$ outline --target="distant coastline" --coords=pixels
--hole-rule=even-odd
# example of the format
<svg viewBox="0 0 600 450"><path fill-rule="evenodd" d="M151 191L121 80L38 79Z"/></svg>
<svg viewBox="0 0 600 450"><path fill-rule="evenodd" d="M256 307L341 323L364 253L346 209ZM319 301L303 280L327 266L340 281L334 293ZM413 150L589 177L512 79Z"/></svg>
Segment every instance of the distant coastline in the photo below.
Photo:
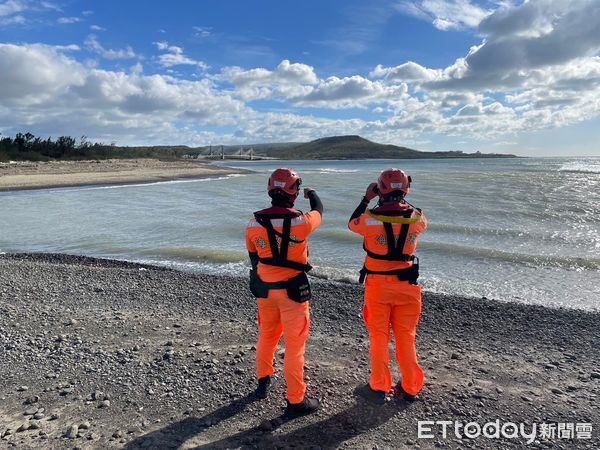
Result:
<svg viewBox="0 0 600 450"><path fill-rule="evenodd" d="M440 151L421 151L406 147L388 144L379 144L355 135L325 137L305 143L268 143L248 145L212 145L201 147L191 147L179 145L171 146L121 146L92 143L82 138L79 142L69 136L63 136L53 141L50 137L44 140L29 133L23 134L19 133L13 138L8 137L0 139L0 162L17 161L71 161L150 158L165 160L268 160L350 160L373 159L449 159L492 158L517 158L517 155L481 152L467 153L460 150Z"/></svg>

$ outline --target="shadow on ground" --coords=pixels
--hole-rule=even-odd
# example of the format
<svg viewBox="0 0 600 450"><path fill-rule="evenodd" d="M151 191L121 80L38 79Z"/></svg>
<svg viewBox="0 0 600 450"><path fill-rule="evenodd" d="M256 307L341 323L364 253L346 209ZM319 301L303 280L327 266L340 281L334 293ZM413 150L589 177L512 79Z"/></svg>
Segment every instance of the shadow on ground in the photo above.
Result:
<svg viewBox="0 0 600 450"><path fill-rule="evenodd" d="M223 436L220 440L210 440L194 449L257 448L265 449L278 448L299 448L318 447L322 449L335 449L343 442L383 425L395 415L407 408L411 404L393 401L381 406L374 406L362 399L355 390L355 403L345 410L322 421L315 422L284 434L272 434L275 430L291 420L283 415L272 419L258 426L233 434ZM199 418L188 418L138 438L127 444L125 448L129 450L144 448L178 448L191 438L202 439L202 433L206 429L243 412L247 405L257 400L250 394Z"/></svg>

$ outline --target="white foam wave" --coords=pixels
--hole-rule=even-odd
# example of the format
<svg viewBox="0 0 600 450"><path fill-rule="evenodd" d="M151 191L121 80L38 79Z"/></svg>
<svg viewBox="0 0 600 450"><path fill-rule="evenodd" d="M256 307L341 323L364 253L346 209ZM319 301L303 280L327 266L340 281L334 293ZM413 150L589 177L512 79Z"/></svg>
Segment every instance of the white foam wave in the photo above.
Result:
<svg viewBox="0 0 600 450"><path fill-rule="evenodd" d="M328 173L355 173L360 171L357 169L344 169L324 168L320 168L318 169L319 173L327 174Z"/></svg>
<svg viewBox="0 0 600 450"><path fill-rule="evenodd" d="M593 174L600 174L600 161L587 161L585 162L571 162L563 164L558 170L560 172L572 173Z"/></svg>
<svg viewBox="0 0 600 450"><path fill-rule="evenodd" d="M159 185L179 184L188 183L195 183L229 179L236 177L245 176L245 174L229 174L224 176L186 179L181 179L161 181L140 183L128 184L87 186L64 188L54 188L44 189L47 191L74 192L75 191L103 190L114 189L123 189Z"/></svg>

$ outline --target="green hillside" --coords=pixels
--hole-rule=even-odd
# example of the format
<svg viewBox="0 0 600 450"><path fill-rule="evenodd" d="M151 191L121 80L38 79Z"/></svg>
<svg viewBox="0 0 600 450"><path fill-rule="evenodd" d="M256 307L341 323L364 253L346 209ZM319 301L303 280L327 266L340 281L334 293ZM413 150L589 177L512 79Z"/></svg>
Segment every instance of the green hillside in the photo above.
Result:
<svg viewBox="0 0 600 450"><path fill-rule="evenodd" d="M514 155L498 154L488 154L476 153L468 154L461 151L431 152L424 152L405 147L376 143L355 135L339 136L322 138L306 143L281 147L273 147L263 151L257 150L255 154L284 159L410 159L433 158L453 158L514 157Z"/></svg>

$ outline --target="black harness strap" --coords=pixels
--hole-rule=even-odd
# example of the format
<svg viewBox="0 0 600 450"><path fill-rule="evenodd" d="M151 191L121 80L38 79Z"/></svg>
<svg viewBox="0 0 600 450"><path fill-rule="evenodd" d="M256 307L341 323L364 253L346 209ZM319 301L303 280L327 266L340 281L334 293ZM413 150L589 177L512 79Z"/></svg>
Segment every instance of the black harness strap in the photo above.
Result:
<svg viewBox="0 0 600 450"><path fill-rule="evenodd" d="M366 248L364 241L363 244L363 248L366 252L368 256L374 259L393 261L399 261L408 262L414 260L416 256L402 253L408 234L410 224L402 224L398 238L395 237L392 224L384 221L383 226L386 233L386 240L388 249L386 254L381 254L375 253ZM412 210L408 210L401 216L405 218L410 218L412 214Z"/></svg>
<svg viewBox="0 0 600 450"><path fill-rule="evenodd" d="M291 226L292 216L267 218L263 216L255 215L256 221L266 229L270 247L272 254L272 258L259 258L259 262L268 265L289 268L295 270L307 272L313 268L310 264L304 264L297 262L288 260L288 251L290 242L299 243L305 242L302 240L296 240L291 238ZM272 218L282 218L283 222L282 233L275 230L270 219ZM280 247L277 242L277 235L281 240Z"/></svg>
<svg viewBox="0 0 600 450"><path fill-rule="evenodd" d="M388 271L373 271L368 269L363 264L363 268L360 270L359 283L363 284L367 275L369 274L376 275L395 275L401 281L408 281L412 284L417 284L417 280L419 276L419 267L418 258L416 258L414 263L410 267L403 269L399 269Z"/></svg>
<svg viewBox="0 0 600 450"><path fill-rule="evenodd" d="M410 224L402 224L398 238L395 237L392 224L388 222L383 222L383 226L386 234L386 240L388 249L386 254L377 254L367 249L363 241L363 247L369 257L374 259L403 262L414 262L410 267L388 271L372 271L363 266L360 272L359 283L363 283L368 274L379 275L396 275L400 281L408 281L412 284L417 284L417 280L419 275L419 269L418 258L414 255L406 254L402 253L408 236ZM411 209L402 214L402 217L409 218L413 215Z"/></svg>

